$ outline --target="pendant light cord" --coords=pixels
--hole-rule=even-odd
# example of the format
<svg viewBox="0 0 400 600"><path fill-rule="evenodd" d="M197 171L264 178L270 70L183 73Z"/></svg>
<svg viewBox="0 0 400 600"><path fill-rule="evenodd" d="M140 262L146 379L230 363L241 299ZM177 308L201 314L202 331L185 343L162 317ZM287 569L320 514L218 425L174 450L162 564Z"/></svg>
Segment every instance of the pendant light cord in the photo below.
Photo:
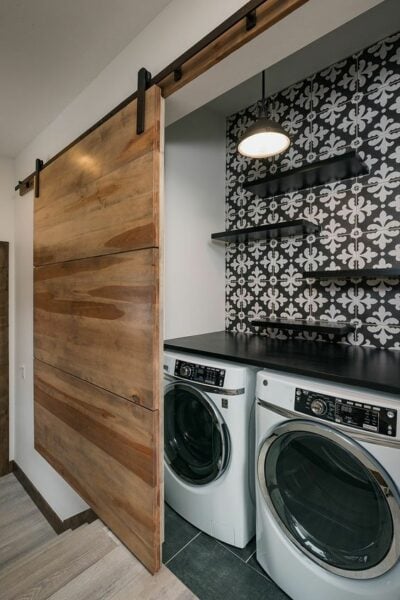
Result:
<svg viewBox="0 0 400 600"><path fill-rule="evenodd" d="M266 95L266 85L265 70L263 70L262 73L262 96L261 117L265 117L267 116Z"/></svg>

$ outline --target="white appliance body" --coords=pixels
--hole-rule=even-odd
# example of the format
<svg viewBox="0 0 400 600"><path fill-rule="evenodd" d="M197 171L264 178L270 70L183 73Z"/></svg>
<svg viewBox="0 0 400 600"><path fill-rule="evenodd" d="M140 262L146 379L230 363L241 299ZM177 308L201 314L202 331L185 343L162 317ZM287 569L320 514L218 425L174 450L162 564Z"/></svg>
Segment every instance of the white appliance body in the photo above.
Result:
<svg viewBox="0 0 400 600"><path fill-rule="evenodd" d="M224 542L239 547L244 547L255 534L254 450L255 438L255 369L201 356L167 351L164 355L164 435L165 501L177 512L188 521L206 533ZM222 379L218 379L222 372L223 382L221 387Z"/></svg>
<svg viewBox="0 0 400 600"><path fill-rule="evenodd" d="M400 600L399 528L400 524L399 494L400 484L400 399L394 396L270 371L258 371L256 392L256 470L257 560L272 579L294 600ZM339 448L338 453L348 457L347 467L341 462L342 473L347 468L350 479L358 476L354 472L359 468L362 473L360 486L365 485L368 476L382 489L382 527L377 537L387 535L387 552L381 547L382 559L370 568L358 570L327 559L330 545L322 540L327 535L337 545L335 528L338 536L342 533L341 526L352 512L351 501L357 512L357 489L353 497L341 499L340 481L331 489L332 493L322 496L322 502L317 507L310 489L324 485L331 448ZM375 406L375 413L388 409L394 423L390 430L390 436L372 431L376 425L368 420L365 428L346 426L343 421L350 418L345 412L358 406ZM304 471L304 477L297 482L297 490L301 490L299 496L290 492L291 482L301 475L302 449L290 468L288 460L293 445L305 439L304 434L318 436L321 446L315 443L316 455L304 459L306 463L324 458L319 477L317 471ZM318 412L322 409L317 398L333 397L332 408L337 399L345 404L345 409L335 408L336 422L329 422L322 417L301 412L296 401L296 389L299 398L304 399L303 390L311 393L310 400L318 404L313 406ZM288 485L289 495L277 496L267 479L276 475L278 484ZM365 520L358 533L349 525L348 536L364 535L361 530L367 528L375 519L371 515L371 521ZM313 529L311 519L322 524L313 538L308 535L307 524ZM285 478L282 468L291 469L289 476ZM390 522L392 521L393 535L389 544ZM279 508L280 501L289 503ZM312 498L311 505L307 505L307 498ZM309 400L307 412L312 413ZM337 516L343 508L342 519ZM344 544L350 543L348 537Z"/></svg>

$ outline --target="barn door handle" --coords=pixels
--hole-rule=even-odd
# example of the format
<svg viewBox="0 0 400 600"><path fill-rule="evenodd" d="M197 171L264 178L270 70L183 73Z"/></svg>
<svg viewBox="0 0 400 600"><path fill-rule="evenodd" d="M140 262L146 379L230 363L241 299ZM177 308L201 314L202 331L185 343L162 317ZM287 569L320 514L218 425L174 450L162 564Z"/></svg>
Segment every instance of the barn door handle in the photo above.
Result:
<svg viewBox="0 0 400 600"><path fill-rule="evenodd" d="M34 188L34 197L38 199L40 192L40 171L42 170L44 162L40 159L36 159L35 163L35 167Z"/></svg>
<svg viewBox="0 0 400 600"><path fill-rule="evenodd" d="M136 131L138 136L143 133L145 128L145 105L146 91L149 87L151 83L151 73L144 68L141 68L138 73L137 101L137 126Z"/></svg>

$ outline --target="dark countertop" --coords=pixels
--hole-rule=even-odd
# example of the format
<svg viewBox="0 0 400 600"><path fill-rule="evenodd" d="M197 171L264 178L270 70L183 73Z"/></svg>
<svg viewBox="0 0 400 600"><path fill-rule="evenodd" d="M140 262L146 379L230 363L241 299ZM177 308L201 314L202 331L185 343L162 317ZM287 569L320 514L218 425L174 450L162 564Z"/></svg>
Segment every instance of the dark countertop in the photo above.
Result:
<svg viewBox="0 0 400 600"><path fill-rule="evenodd" d="M188 352L195 354L211 356L236 362L324 379L334 382L358 386L400 395L400 351L377 349L329 343L292 340L281 341L253 334L238 334L221 331L211 333L167 340L164 344L165 349Z"/></svg>

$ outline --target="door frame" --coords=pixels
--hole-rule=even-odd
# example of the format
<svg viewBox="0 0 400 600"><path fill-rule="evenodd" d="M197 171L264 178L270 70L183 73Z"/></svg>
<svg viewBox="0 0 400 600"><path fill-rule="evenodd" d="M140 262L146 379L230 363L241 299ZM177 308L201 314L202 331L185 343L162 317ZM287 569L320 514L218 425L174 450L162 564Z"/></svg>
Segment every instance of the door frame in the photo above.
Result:
<svg viewBox="0 0 400 600"><path fill-rule="evenodd" d="M0 452L0 477L10 472L9 451L9 243L1 240L0 245ZM1 354L5 352L7 354L4 361ZM3 252L5 265L2 265L2 258Z"/></svg>

